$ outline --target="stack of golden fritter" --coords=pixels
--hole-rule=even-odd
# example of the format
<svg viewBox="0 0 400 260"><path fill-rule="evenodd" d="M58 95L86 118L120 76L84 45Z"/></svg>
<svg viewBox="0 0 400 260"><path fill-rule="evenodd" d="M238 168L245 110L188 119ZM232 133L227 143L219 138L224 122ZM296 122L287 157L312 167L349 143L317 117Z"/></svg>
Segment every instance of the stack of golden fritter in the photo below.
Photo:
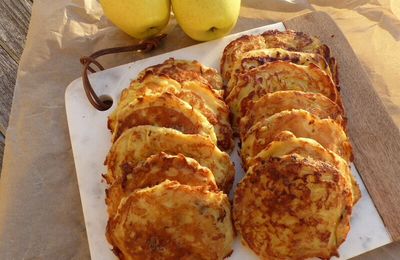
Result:
<svg viewBox="0 0 400 260"><path fill-rule="evenodd" d="M229 121L229 109L223 100L223 89L222 78L214 69L208 68L194 61L189 61L169 59L163 63L146 69L122 93L117 107L109 117L108 126L112 133L112 146L106 160L108 171L104 176L107 182L106 199L109 216L106 235L116 255L122 259L222 259L231 254L234 235L231 217L230 203L227 196L232 186L235 173L233 164L225 151L231 151L233 147L232 131Z"/></svg>
<svg viewBox="0 0 400 260"><path fill-rule="evenodd" d="M234 224L242 237L242 241L263 259L304 259L310 257L317 257L327 259L338 254L338 248L345 239L350 228L349 222L353 206L360 197L360 191L349 167L352 157L352 150L346 131L346 123L338 83L336 60L330 56L329 48L318 39L299 32L289 31L280 32L275 30L266 32L260 35L245 35L233 41L225 48L221 62L221 72L226 84L225 97L233 115L233 129L241 138L241 154L246 174L239 184L235 193L233 209Z"/></svg>

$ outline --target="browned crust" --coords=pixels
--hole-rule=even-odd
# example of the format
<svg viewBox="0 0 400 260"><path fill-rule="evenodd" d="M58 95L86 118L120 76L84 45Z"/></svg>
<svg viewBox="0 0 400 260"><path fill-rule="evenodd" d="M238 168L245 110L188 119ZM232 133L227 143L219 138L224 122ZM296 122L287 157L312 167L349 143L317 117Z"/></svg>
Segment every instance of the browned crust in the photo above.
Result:
<svg viewBox="0 0 400 260"><path fill-rule="evenodd" d="M108 221L106 232L107 239L114 248L114 252L122 259L221 259L231 253L234 235L231 221L229 200L226 195L221 192L210 191L206 186L187 186L168 180L151 188L134 191L125 199L121 203L116 216Z"/></svg>
<svg viewBox="0 0 400 260"><path fill-rule="evenodd" d="M228 154L222 151L207 138L199 135L194 135L184 134L174 129L150 126L137 126L127 130L114 142L106 159L105 163L108 169L105 178L107 183L111 184L123 175L124 168L133 168L150 156L162 152L173 155L180 153L187 157L195 159L201 165L210 169L214 175L218 187L225 192L229 193L234 180L235 171L234 166Z"/></svg>
<svg viewBox="0 0 400 260"><path fill-rule="evenodd" d="M314 140L309 138L299 138L289 131L284 131L276 135L272 143L269 143L248 165L254 165L256 162L266 160L271 157L277 157L292 154L297 154L304 157L308 157L325 162L337 168L344 177L348 186L349 186L352 192L353 200L353 204L357 203L361 196L361 192L356 180L352 174L350 166L345 160L335 153L325 148L320 144Z"/></svg>
<svg viewBox="0 0 400 260"><path fill-rule="evenodd" d="M114 132L116 127L118 118L120 113L130 100L132 101L136 98L144 95L168 93L175 96L188 103L206 117L209 123L213 125L217 140L217 144L222 150L230 152L233 148L233 132L229 120L229 108L218 94L208 85L196 80L187 81L180 83L166 75L156 75L149 71L143 77L140 81L133 81L128 89L124 90L121 96L121 100L116 109L109 117L108 122L109 129ZM113 139L115 140L121 133L115 133Z"/></svg>
<svg viewBox="0 0 400 260"><path fill-rule="evenodd" d="M287 30L282 32L277 30L271 30L265 32L260 35L244 35L231 42L225 47L221 60L220 68L223 79L227 82L230 77L230 71L226 68L232 67L234 63L240 55L240 54L250 50L266 48L281 48L285 50L321 54L329 64L330 58L330 49L317 38L306 34L302 32L296 32L291 30Z"/></svg>
<svg viewBox="0 0 400 260"><path fill-rule="evenodd" d="M227 104L231 107L234 118L232 123L235 130L239 123L240 115L246 113L250 101L255 101L266 94L278 91L293 90L316 93L320 93L326 96L333 101L341 105L339 93L336 86L330 77L317 66L313 64L306 66L302 66L283 61L275 61L250 70L244 73L238 75L238 83L226 99Z"/></svg>
<svg viewBox="0 0 400 260"><path fill-rule="evenodd" d="M199 110L195 109L187 103L170 93L163 93L160 95L141 96L132 101L129 105L120 111L113 138L115 141L123 132L132 127L142 125L151 125L175 129L187 134L198 134L206 136L215 141L215 133L212 126Z"/></svg>
<svg viewBox="0 0 400 260"><path fill-rule="evenodd" d="M278 91L273 93L268 93L255 101L250 101L248 104L248 108L245 114L241 113L240 128L240 136L243 138L251 127L257 122L274 114L285 110L300 109L307 111L321 119L330 118L334 120L345 128L346 124L343 111L336 103L319 93L310 93L299 91Z"/></svg>
<svg viewBox="0 0 400 260"><path fill-rule="evenodd" d="M236 229L240 232L244 243L263 259L305 259L311 257L318 257L324 259L328 259L333 256L338 256L337 248L343 243L350 228L349 222L352 209L352 202L351 193L345 184L345 180L337 169L328 164L293 154L292 155L275 158L260 162L252 167L239 184L234 196L233 216Z"/></svg>
<svg viewBox="0 0 400 260"><path fill-rule="evenodd" d="M226 93L230 93L237 83L237 74L244 73L249 70L263 65L270 62L279 61L284 61L294 63L294 64L307 66L313 64L319 67L323 71L330 77L333 77L329 66L324 57L319 54L313 53L308 53L289 51L284 49L278 48L272 48L268 49L263 49L253 50L242 54L238 59L233 66L231 70L231 74L230 79L226 87Z"/></svg>
<svg viewBox="0 0 400 260"><path fill-rule="evenodd" d="M106 191L106 203L108 206L108 210L110 217L114 216L122 198L127 196L135 190L154 186L168 179L172 181L177 181L182 184L193 186L208 186L210 190L218 191L218 189L212 172L207 168L202 166L196 161L181 154L171 155L161 152L147 158L146 160L135 167L122 167L125 169L124 174L121 178L113 183Z"/></svg>
<svg viewBox="0 0 400 260"><path fill-rule="evenodd" d="M226 66L232 66L235 61L240 54L244 52L265 47L265 43L261 36L257 35L244 35L229 43L225 48L221 59L220 68L221 73L222 77L226 82L229 81L230 75L230 71L226 70ZM231 65L227 64L230 63Z"/></svg>
<svg viewBox="0 0 400 260"><path fill-rule="evenodd" d="M352 160L352 147L348 137L341 126L331 119L320 119L307 112L308 111L295 109L290 111L283 111L262 120L255 124L247 133L243 139L242 148L242 156L246 166L248 166L247 162L264 148L282 131L290 131L296 136L314 139L324 147L334 152L343 158L348 162Z"/></svg>
<svg viewBox="0 0 400 260"><path fill-rule="evenodd" d="M328 62L330 57L330 51L328 46L324 44L317 38L309 35L305 33L291 30L287 30L282 32L277 30L270 30L261 34L264 38L267 43L269 48L281 48L294 51L309 52L321 54Z"/></svg>
<svg viewBox="0 0 400 260"><path fill-rule="evenodd" d="M166 75L181 83L188 80L197 80L203 83L207 84L216 90L223 90L223 83L221 77L215 69L204 66L195 60L191 61L187 60L177 60L173 58L169 58L162 63L147 68L139 74L138 79L139 81L143 79L147 73L151 73L159 75Z"/></svg>

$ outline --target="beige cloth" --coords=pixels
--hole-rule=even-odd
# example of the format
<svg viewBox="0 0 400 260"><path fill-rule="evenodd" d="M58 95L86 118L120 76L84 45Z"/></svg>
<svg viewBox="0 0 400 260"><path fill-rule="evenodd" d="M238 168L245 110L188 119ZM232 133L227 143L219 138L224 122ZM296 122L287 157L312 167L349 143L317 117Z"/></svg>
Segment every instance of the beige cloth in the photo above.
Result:
<svg viewBox="0 0 400 260"><path fill-rule="evenodd" d="M58 1L48 0L34 0L31 22L25 49L20 64L15 90L15 95L7 135L2 174L0 181L0 259L86 259L90 257L88 247L66 120L64 101L64 92L67 85L80 75L79 57L102 48L126 45L134 41L109 23L102 14L102 10L96 1L84 0ZM286 0L243 0L240 19L234 31L236 32L287 19L313 10L324 11L330 14L344 32L368 73L395 122L400 126L400 72L400 0L355 0L351 1L337 0L302 1ZM161 47L151 55L194 44L172 21L168 28L169 36ZM386 254L381 250L370 255L375 259L388 259L390 254L394 260L400 255L400 246L395 244L386 248ZM107 67L130 62L135 57L128 55L116 55L102 60Z"/></svg>

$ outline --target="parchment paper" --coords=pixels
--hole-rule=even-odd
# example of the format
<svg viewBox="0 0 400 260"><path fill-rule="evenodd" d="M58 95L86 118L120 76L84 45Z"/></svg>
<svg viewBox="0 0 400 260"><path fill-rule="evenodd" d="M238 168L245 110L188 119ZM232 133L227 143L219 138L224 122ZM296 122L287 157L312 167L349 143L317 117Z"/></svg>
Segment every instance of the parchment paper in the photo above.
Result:
<svg viewBox="0 0 400 260"><path fill-rule="evenodd" d="M0 259L86 259L90 258L67 127L64 103L64 89L71 81L80 76L79 58L102 48L126 45L135 41L117 29L102 15L102 11L97 1L83 0L57 1L49 0L34 0L31 22L25 49L20 63L9 125L6 136L6 144L0 184ZM356 0L352 1L336 0L305 1L283 0L243 0L240 18L234 32L252 28L270 23L284 20L313 10L324 11L331 15L345 34L371 78L377 91L397 125L400 126L400 1L392 0ZM169 34L162 47L149 55L154 55L194 44L172 20L166 30ZM371 259L398 259L400 252L400 244L392 244L385 248L368 254ZM146 56L121 54L102 59L102 63L107 67L119 65ZM358 259L366 259L366 255Z"/></svg>

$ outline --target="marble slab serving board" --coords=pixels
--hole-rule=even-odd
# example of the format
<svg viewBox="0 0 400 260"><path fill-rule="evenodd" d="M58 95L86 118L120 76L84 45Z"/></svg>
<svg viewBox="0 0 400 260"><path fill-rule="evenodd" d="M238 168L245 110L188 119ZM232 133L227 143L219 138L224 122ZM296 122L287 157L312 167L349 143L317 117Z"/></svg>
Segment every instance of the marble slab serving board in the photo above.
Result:
<svg viewBox="0 0 400 260"><path fill-rule="evenodd" d="M106 186L102 178L101 174L106 172L106 167L102 164L111 146L111 135L107 127L107 117L116 106L122 89L128 87L131 80L135 78L138 72L149 66L158 64L171 57L181 59L196 60L205 65L218 69L220 57L225 46L231 41L244 34L257 34L272 29L285 30L284 23L276 23L228 36L217 40L199 44L168 53L109 69L90 75L90 80L96 92L100 95L104 95L113 99L113 106L108 111L98 111L87 100L83 87L81 78L76 79L68 86L65 94L66 110L77 176L91 255L92 259L116 259L105 237L105 229L108 217L104 200ZM359 183L362 194L361 200L356 204L351 221L351 228L346 241L339 249L340 259L347 259L392 242L380 216L374 205L356 168L352 164L352 172ZM238 236L234 244L234 251L229 259L258 259L253 253L242 245ZM243 173L237 148L232 152L231 157L236 166L236 175L234 187L230 195L231 199L237 182L243 177Z"/></svg>

